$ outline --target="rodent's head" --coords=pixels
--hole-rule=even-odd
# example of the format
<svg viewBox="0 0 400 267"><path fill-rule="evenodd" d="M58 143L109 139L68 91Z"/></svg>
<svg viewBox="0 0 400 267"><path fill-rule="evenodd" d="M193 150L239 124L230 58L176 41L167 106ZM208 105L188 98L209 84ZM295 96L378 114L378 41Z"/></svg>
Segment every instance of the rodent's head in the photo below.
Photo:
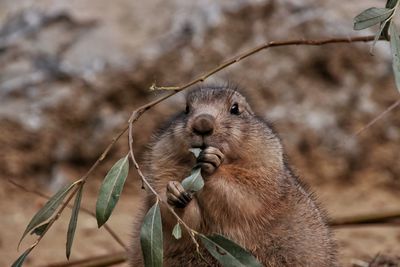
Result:
<svg viewBox="0 0 400 267"><path fill-rule="evenodd" d="M243 130L242 125L254 115L245 98L235 90L222 88L202 88L192 91L187 95L184 120L185 124L185 134L189 139L189 146L203 148L209 146L213 146L225 150L229 147L229 140L240 139Z"/></svg>
<svg viewBox="0 0 400 267"><path fill-rule="evenodd" d="M164 171L170 167L171 160L193 164L189 148L205 148L211 146L219 149L224 155L224 162L228 163L238 160L245 161L248 167L255 167L260 164L275 169L283 168L283 150L279 139L267 123L255 115L244 97L236 89L207 87L193 90L186 96L186 107L172 119L166 128L162 128L155 137L149 160L154 168Z"/></svg>
<svg viewBox="0 0 400 267"><path fill-rule="evenodd" d="M275 139L280 147L278 140L269 127L255 116L251 108L244 97L240 93L235 90L227 88L218 88L208 87L193 90L186 96L186 108L174 119L169 132L165 137L174 141L176 151L182 149L187 152L189 148L204 148L210 146L220 149L225 155L228 160L240 158L246 153L258 148L270 140Z"/></svg>

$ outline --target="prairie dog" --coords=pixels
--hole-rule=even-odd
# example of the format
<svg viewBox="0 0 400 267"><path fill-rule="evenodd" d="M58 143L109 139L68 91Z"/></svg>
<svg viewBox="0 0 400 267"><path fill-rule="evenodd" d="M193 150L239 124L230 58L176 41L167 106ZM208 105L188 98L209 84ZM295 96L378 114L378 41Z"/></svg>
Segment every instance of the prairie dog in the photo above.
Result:
<svg viewBox="0 0 400 267"><path fill-rule="evenodd" d="M266 122L255 115L245 98L235 90L224 87L207 87L191 91L187 96L186 109L175 116L167 127L154 136L146 161L146 175L153 187L175 210L190 227L203 234L222 234L248 250L265 266L302 266L319 267L336 266L334 245L323 214L306 188L303 187L286 163L283 148L278 137ZM164 266L220 266L216 260L211 257L205 249L200 250L209 264L196 255L194 245L188 234L184 231L181 240L175 240L171 233L177 221L162 203L161 205L164 239ZM180 182L189 175L192 169L197 163L201 168L205 184L202 190L192 195L184 190ZM139 238L142 218L136 223L133 237L131 259L131 266L143 266L142 255ZM143 216L155 201L155 196L149 194L144 205ZM197 159L190 153L189 148L201 148L202 151Z"/></svg>

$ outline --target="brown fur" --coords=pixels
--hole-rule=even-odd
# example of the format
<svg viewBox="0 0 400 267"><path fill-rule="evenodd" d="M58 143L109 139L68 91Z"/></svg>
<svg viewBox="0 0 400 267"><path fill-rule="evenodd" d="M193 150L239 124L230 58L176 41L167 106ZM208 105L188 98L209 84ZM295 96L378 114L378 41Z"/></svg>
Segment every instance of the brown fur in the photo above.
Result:
<svg viewBox="0 0 400 267"><path fill-rule="evenodd" d="M181 113L170 122L169 126L156 135L147 156L147 176L153 186L162 197L166 198L167 183L174 180L181 181L188 175L197 161L189 152L189 148L203 145L215 147L221 150L225 157L221 165L210 175L204 175L205 185L203 189L195 194L193 200L183 209L175 209L184 221L196 231L206 234L218 233L226 236L250 251L266 266L305 266L316 267L335 266L334 248L323 214L314 201L311 195L299 182L285 163L283 149L279 139L265 122L255 116L243 96L234 90L226 88L203 88L192 91L186 99L190 110L188 114ZM195 255L195 249L186 232L178 242L172 237L171 232L177 221L169 212L165 206L161 205L164 236L164 266L210 266ZM191 126L197 115L208 113L215 118L215 128L212 134L203 139L193 134ZM142 218L135 226L132 245L131 266L143 266L139 235ZM155 200L153 195L149 194L145 204L143 215L151 207ZM230 114L230 108L234 102L239 104L241 115ZM201 251L212 266L220 266L206 251Z"/></svg>

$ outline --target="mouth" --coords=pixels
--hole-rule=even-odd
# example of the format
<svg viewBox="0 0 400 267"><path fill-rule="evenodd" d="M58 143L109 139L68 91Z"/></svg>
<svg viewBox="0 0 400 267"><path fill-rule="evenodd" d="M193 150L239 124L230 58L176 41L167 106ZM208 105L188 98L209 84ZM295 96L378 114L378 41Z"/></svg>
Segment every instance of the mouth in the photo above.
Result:
<svg viewBox="0 0 400 267"><path fill-rule="evenodd" d="M201 136L196 136L196 135L191 137L191 140L189 144L191 148L198 148L203 149L207 147L207 143L205 139Z"/></svg>
<svg viewBox="0 0 400 267"><path fill-rule="evenodd" d="M232 154L228 152L230 151L228 144L224 142L218 142L211 140L206 140L202 139L201 141L199 140L193 140L190 145L190 148L193 149L201 149L201 151L202 151L210 147L217 149L223 153L225 157L225 162L228 162L228 158L229 156L229 160L233 158L228 155Z"/></svg>
<svg viewBox="0 0 400 267"><path fill-rule="evenodd" d="M203 143L193 143L191 146L191 148L198 148L202 150L206 148L208 145L206 143L202 142Z"/></svg>
<svg viewBox="0 0 400 267"><path fill-rule="evenodd" d="M217 143L212 140L211 140L208 138L202 138L200 139L192 140L191 145L190 143L191 148L198 148L202 150L203 150L206 148L211 146L212 147L220 148L221 150L221 144Z"/></svg>

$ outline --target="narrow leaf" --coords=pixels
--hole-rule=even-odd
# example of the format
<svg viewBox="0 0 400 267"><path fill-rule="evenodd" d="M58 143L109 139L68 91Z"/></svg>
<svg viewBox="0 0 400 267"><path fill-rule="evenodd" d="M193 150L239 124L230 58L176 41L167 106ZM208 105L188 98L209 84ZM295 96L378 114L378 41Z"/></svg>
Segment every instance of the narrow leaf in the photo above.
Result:
<svg viewBox="0 0 400 267"><path fill-rule="evenodd" d="M46 223L44 224L39 226L32 230L30 234L32 235L35 234L39 236L42 236L44 232L47 228L49 224L50 223Z"/></svg>
<svg viewBox="0 0 400 267"><path fill-rule="evenodd" d="M381 35L385 37L385 40L389 41L390 40L389 33L389 27L392 22L391 23L391 18L388 18L385 22L386 24L382 31ZM398 0L388 0L385 7L391 9L395 10L398 7L396 7L398 4ZM383 23L382 21L381 25Z"/></svg>
<svg viewBox="0 0 400 267"><path fill-rule="evenodd" d="M204 181L201 175L201 168L195 168L193 169L192 170L191 175L187 177L182 181L182 185L185 190L191 192L191 193L196 192L202 189L204 185ZM197 158L201 152L201 148L193 148L188 150L194 154L194 156Z"/></svg>
<svg viewBox="0 0 400 267"><path fill-rule="evenodd" d="M392 60L392 65L397 89L400 91L400 38L396 28L394 24L392 23L389 28L390 36L390 40L392 55L393 59Z"/></svg>
<svg viewBox="0 0 400 267"><path fill-rule="evenodd" d="M28 233L39 225L41 224L51 217L68 193L74 186L74 184L70 185L62 188L46 202L44 206L35 214L27 226L19 242L18 247L23 239L26 235Z"/></svg>
<svg viewBox="0 0 400 267"><path fill-rule="evenodd" d="M33 250L33 247L28 248L22 255L21 253L21 255L12 265L11 267L21 267L29 253Z"/></svg>
<svg viewBox="0 0 400 267"><path fill-rule="evenodd" d="M195 168L194 170L193 168L191 175L187 177L182 181L182 185L185 190L194 193L192 192L196 192L202 189L204 185L204 181L201 175L201 168Z"/></svg>
<svg viewBox="0 0 400 267"><path fill-rule="evenodd" d="M374 40L372 44L369 52L371 53L369 54L373 54L373 50L375 46L377 41L378 41L381 36L383 31L388 23L390 24L390 22L388 21L384 21L380 26L380 27L379 31L375 34Z"/></svg>
<svg viewBox="0 0 400 267"><path fill-rule="evenodd" d="M177 238L177 240L181 238L182 236L181 228L179 223L177 223L174 227L172 233L175 238L176 240Z"/></svg>
<svg viewBox="0 0 400 267"><path fill-rule="evenodd" d="M162 267L163 263L163 236L160 210L158 202L148 211L145 217L141 228L140 237L145 267Z"/></svg>
<svg viewBox="0 0 400 267"><path fill-rule="evenodd" d="M188 150L193 153L196 158L198 158L198 157L202 150L199 148L192 148Z"/></svg>
<svg viewBox="0 0 400 267"><path fill-rule="evenodd" d="M392 9L393 8L397 5L398 0L388 0L385 7L388 8Z"/></svg>
<svg viewBox="0 0 400 267"><path fill-rule="evenodd" d="M66 256L68 260L69 258L71 253L71 249L77 224L78 216L80 208L82 196L83 187L83 183L79 188L79 189L75 198L74 204L72 210L71 217L69 223L67 234L66 252Z"/></svg>
<svg viewBox="0 0 400 267"><path fill-rule="evenodd" d="M99 194L97 199L96 208L96 217L99 228L108 220L119 199L121 193L129 170L129 164L128 155L123 158L117 161L107 174L102 183Z"/></svg>
<svg viewBox="0 0 400 267"><path fill-rule="evenodd" d="M199 235L202 243L205 247L215 259L219 261L224 267L252 267L254 266L259 267L263 266L253 255L243 248L237 244L232 241L221 235L217 235L209 236Z"/></svg>
<svg viewBox="0 0 400 267"><path fill-rule="evenodd" d="M393 9L385 8L377 8L373 7L364 11L358 15L354 18L354 30L361 30L367 28L384 21L388 19L392 14L394 10Z"/></svg>

